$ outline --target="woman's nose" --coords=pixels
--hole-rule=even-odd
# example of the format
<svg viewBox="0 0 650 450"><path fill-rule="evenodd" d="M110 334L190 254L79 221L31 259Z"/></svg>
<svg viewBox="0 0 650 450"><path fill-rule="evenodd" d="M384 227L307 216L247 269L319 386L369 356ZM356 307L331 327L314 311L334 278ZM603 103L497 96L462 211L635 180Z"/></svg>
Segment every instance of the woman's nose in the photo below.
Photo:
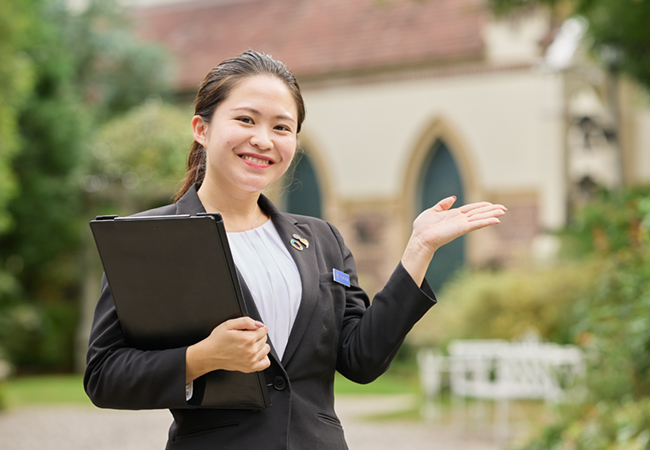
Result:
<svg viewBox="0 0 650 450"><path fill-rule="evenodd" d="M250 141L251 145L252 145L262 150L268 150L273 147L273 143L267 130L263 127L257 127L251 137Z"/></svg>

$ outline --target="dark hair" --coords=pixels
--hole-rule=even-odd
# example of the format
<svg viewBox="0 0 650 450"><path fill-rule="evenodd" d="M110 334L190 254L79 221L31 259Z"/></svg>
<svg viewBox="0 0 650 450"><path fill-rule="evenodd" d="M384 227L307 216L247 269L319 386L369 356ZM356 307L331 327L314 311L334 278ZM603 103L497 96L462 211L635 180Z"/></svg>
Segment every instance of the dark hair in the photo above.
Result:
<svg viewBox="0 0 650 450"><path fill-rule="evenodd" d="M200 86L194 103L195 107L195 115L199 115L206 123L210 123L215 110L228 97L231 92L240 82L246 78L258 75L267 75L274 76L284 82L293 96L297 109L297 132L299 132L305 117L305 110L304 103L299 86L296 79L282 62L274 60L270 56L251 50L249 50L239 55L225 60L209 72ZM194 140L190 148L187 161L187 171L181 188L176 195L175 201L179 200L194 184L202 184L205 175L206 155L204 147Z"/></svg>

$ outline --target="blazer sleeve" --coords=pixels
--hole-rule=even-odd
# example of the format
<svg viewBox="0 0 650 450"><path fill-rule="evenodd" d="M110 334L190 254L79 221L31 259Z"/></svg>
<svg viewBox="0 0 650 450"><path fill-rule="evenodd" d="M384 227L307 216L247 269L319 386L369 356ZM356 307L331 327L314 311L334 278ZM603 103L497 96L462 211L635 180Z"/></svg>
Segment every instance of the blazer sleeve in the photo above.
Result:
<svg viewBox="0 0 650 450"><path fill-rule="evenodd" d="M358 383L368 383L373 381L387 370L409 331L413 326L437 301L431 288L426 280L419 287L400 262L382 290L375 295L371 305L366 293L359 287L354 259L337 229L330 225L338 242L343 261L344 270L350 277L350 286L346 291L346 301L337 357L337 370L345 377Z"/></svg>
<svg viewBox="0 0 650 450"><path fill-rule="evenodd" d="M86 368L84 376L84 389L94 404L100 407L122 409L143 409L190 408L185 398L185 354L187 347L157 351L143 351L127 346L117 314L110 289L104 274L101 284L101 293L96 308L90 336Z"/></svg>

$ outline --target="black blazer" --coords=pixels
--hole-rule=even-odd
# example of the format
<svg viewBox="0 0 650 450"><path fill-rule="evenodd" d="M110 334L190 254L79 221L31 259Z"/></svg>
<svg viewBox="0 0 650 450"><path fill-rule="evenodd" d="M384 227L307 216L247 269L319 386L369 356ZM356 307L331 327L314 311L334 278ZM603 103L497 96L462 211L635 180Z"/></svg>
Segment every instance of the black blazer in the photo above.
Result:
<svg viewBox="0 0 650 450"><path fill-rule="evenodd" d="M185 397L185 348L156 351L142 351L129 347L125 342L109 287L104 276L91 332L84 383L87 393L95 405L106 408L129 409L170 409L174 419L170 429L167 449L281 449L288 450L347 449L341 425L334 410L333 386L335 370L356 383L370 383L386 370L411 327L437 300L426 281L419 288L400 263L383 289L376 295L371 306L368 297L358 284L354 260L338 231L328 223L317 218L281 213L266 197L260 196L259 205L270 217L296 263L302 279L302 300L283 357L280 361L272 347L270 356L271 365L264 372L272 405L264 410L223 410L196 408L187 404ZM193 187L177 203L141 213L145 215L193 214L205 211ZM248 289L242 281L245 301L251 318L261 319ZM349 274L351 284L349 288L333 281L333 268ZM309 247L299 252L289 244L294 233L309 241Z"/></svg>

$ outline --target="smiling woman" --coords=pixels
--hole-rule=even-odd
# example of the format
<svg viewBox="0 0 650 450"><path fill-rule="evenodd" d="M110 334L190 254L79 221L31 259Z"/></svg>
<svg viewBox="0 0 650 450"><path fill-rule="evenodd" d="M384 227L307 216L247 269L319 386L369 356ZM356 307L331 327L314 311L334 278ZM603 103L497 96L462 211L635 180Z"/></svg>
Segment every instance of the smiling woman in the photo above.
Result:
<svg viewBox="0 0 650 450"><path fill-rule="evenodd" d="M488 203L477 203L451 209L456 197L448 197L425 211L414 221L413 231L402 258L387 283L371 302L359 285L354 260L336 227L315 217L282 213L260 192L284 174L295 154L297 138L306 113L297 81L283 64L257 52L249 51L221 63L208 74L197 94L195 114L191 121L194 141L189 153L186 180L174 204L139 214L149 216L219 212L223 217L249 316L223 322L202 340L190 346L159 351L142 351L127 345L105 276L92 327L84 384L90 399L100 407L131 409L169 408L174 418L169 434L167 449L347 449L344 434L334 408L334 372L358 383L369 383L386 371L409 330L437 300L423 276L437 248L468 232L498 223L506 208ZM221 409L199 408L201 391L192 389L207 373L220 370L250 372L263 371L272 405L265 409Z"/></svg>
<svg viewBox="0 0 650 450"><path fill-rule="evenodd" d="M297 107L289 90L281 80L271 76L257 75L244 80L237 86L215 112L209 125L200 115L193 116L192 123L195 141L202 145L206 153L206 175L198 194L204 204L215 210L224 211L224 192L228 199L237 199L241 204L254 205L253 211L241 211L249 215L245 219L255 219L261 211L257 205L258 193L283 175L288 168L296 151ZM247 220L240 224L225 220L227 231L244 231L250 228L251 221Z"/></svg>

